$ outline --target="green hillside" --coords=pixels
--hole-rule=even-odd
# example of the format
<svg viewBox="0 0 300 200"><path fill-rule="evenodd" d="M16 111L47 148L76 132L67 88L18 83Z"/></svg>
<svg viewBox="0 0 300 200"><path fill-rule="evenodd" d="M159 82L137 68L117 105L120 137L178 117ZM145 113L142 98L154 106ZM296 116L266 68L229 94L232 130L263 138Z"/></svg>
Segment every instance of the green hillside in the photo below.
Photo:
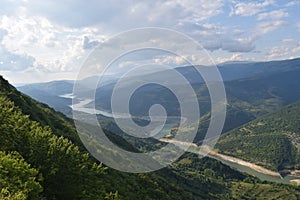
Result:
<svg viewBox="0 0 300 200"><path fill-rule="evenodd" d="M223 199L262 198L266 195L281 195L293 200L300 196L300 189L296 187L270 183L263 183L256 179L235 171L217 161L208 158L200 159L195 154L186 154L172 165L155 173L141 174L134 174L122 173L106 167L97 162L86 152L78 139L74 128L70 120L43 104L39 103L20 93L1 77L0 84L0 199L105 199L173 199ZM126 141L111 133L107 133L117 143L126 143ZM129 144L124 144L129 148L134 148ZM241 186L244 192L240 194Z"/></svg>
<svg viewBox="0 0 300 200"><path fill-rule="evenodd" d="M53 133L59 136L63 136L69 138L72 142L79 143L79 138L73 125L72 124L72 120L66 117L62 113L56 112L46 104L40 103L34 100L28 96L21 93L12 86L0 75L0 96L6 98L14 103L20 110L24 115L28 115L30 120L37 121L43 126L49 126L53 131Z"/></svg>
<svg viewBox="0 0 300 200"><path fill-rule="evenodd" d="M274 170L281 170L287 168L296 169L300 169L300 103L295 103L275 112L258 119L236 129L221 137L216 147L220 152L240 158L244 159Z"/></svg>

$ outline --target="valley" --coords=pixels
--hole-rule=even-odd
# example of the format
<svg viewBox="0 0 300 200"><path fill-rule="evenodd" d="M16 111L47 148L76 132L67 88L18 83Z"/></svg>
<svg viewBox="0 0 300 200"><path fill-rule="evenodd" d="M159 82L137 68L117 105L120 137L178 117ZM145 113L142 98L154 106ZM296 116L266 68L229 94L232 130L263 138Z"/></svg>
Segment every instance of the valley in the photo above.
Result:
<svg viewBox="0 0 300 200"><path fill-rule="evenodd" d="M142 183L146 184L140 191L151 199L181 199L181 195L176 197L179 188L184 188L183 196L195 197L202 199L238 199L246 196L259 198L268 195L290 196L291 199L296 199L300 192L297 186L299 179L297 175L299 167L299 107L300 95L296 91L300 91L298 77L300 73L299 69L300 59L275 62L236 64L220 68L225 77L225 85L228 99L227 116L222 136L213 149L207 146L200 147L210 120L210 105L209 94L204 84L194 80L202 80L194 76L192 68L179 68L189 81L197 92L201 114L199 121L200 125L194 143L183 143L172 138L180 119L177 106L178 102L163 88L148 86L139 90L132 101L133 109L131 115L137 123L148 124L147 108L157 100L154 95L148 95L156 92L161 95L158 103L163 104L168 112L167 123L160 133L153 138L145 139L137 139L127 135L118 128L113 120L109 104L111 91L114 82L107 82L102 92L96 93L96 114L99 121L104 128L110 140L124 149L136 152L145 152L157 149L169 143L177 147L189 147L187 152L174 163L166 168L150 174L132 175L115 171L104 166L97 162L87 153L76 132L72 120L65 116L72 117L72 109L85 113L94 113L95 111L91 106L92 100L82 99L72 106L72 81L64 81L22 86L18 88L27 95L19 92L5 80L1 79L2 110L11 107L13 111L19 113L17 118L29 117L29 124L37 122L36 126L39 133L35 135L30 133L30 129L24 129L26 134L14 142L8 139L7 133L14 133L9 127L16 126L18 131L19 124L13 124L14 120L9 118L5 123L8 127L3 126L2 136L3 146L1 150L6 156L8 152L14 151L18 152L24 160L45 177L45 181L36 180L37 186L45 190L33 190L45 198L78 197L88 194L99 196L111 195L114 199L117 195L123 199L130 199L136 197L136 188ZM99 171L89 168L85 171L78 170L77 175L88 173L102 186L95 190L85 189L85 194L81 193L72 194L67 192L58 192L61 185L52 183L59 175L64 180L62 161L58 161L59 166L53 167L55 178L51 175L52 165L39 161L43 156L37 153L40 157L27 153L28 149L35 147L35 151L42 151L41 147L45 146L48 155L59 150L51 146L51 140L67 144L59 153L54 153L64 159L74 159L65 157L68 144L75 147L78 156L84 155L84 159L76 162L83 162L78 166L92 166L99 165ZM126 185L131 184L135 185L128 192L128 187L118 185L119 180ZM119 113L114 117L127 118L128 114ZM147 191L146 187L156 188L159 192ZM21 144L25 149L10 145L14 143ZM78 184L70 186L70 190L83 185ZM159 121L161 117L152 118ZM145 99L144 104L139 99ZM13 195L14 189L9 189ZM202 158L205 153L208 157ZM231 70L235 71L233 77ZM49 157L48 163L53 159ZM70 171L68 176L73 176ZM28 144L22 144L28 140ZM74 170L71 166L68 170ZM38 103L37 100L46 104ZM274 193L275 187L278 192ZM34 194L28 193L30 197Z"/></svg>
<svg viewBox="0 0 300 200"><path fill-rule="evenodd" d="M168 167L153 173L139 174L133 174L123 173L106 167L91 157L80 142L71 120L47 106L38 102L19 92L4 79L0 76L0 141L1 145L0 152L1 156L0 169L1 180L0 185L1 189L0 198L16 198L21 195L23 199L114 199L133 199L141 195L150 199L237 199L248 196L257 197L262 197L266 195L281 196L283 195L295 200L300 193L300 189L292 186L283 186L279 184L268 182L262 182L255 178L236 171L217 161L207 158L200 159L194 154L185 154L177 161ZM138 151L133 146L119 136L107 131L110 139L131 151ZM244 188L243 193L239 192L240 187ZM24 175L28 170L28 175ZM20 163L18 165L11 163Z"/></svg>

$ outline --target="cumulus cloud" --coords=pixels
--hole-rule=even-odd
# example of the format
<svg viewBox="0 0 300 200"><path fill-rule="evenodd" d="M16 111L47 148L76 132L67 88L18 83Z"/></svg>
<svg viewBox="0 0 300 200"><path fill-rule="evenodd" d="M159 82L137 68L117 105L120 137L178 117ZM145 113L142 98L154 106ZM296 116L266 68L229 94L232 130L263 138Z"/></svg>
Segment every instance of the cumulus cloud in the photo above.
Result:
<svg viewBox="0 0 300 200"><path fill-rule="evenodd" d="M28 55L34 58L36 66L41 65L50 71L65 71L74 70L74 68L79 67L81 60L85 56L85 52L82 46L82 35L93 35L95 30L86 28L82 29L73 29L64 27L54 24L46 18L38 16L33 16L29 17L23 16L10 16L12 17L3 16L0 22L0 29L5 31L2 37L2 46L9 51L19 55Z"/></svg>
<svg viewBox="0 0 300 200"><path fill-rule="evenodd" d="M100 42L95 40L96 41L90 41L89 37L88 36L84 36L83 45L83 49L90 49L94 48L100 44Z"/></svg>
<svg viewBox="0 0 300 200"><path fill-rule="evenodd" d="M299 23L295 25L297 26L295 27L297 27L299 32L300 32L300 23Z"/></svg>
<svg viewBox="0 0 300 200"><path fill-rule="evenodd" d="M281 40L282 42L287 43L293 43L296 41L294 39L290 38L285 38Z"/></svg>
<svg viewBox="0 0 300 200"><path fill-rule="evenodd" d="M35 58L24 53L25 54L19 54L12 52L8 51L5 47L1 46L0 47L0 71L20 71L25 70L29 68L34 66L35 60ZM0 42L4 38L7 33L8 32L4 29L1 29L0 27Z"/></svg>
<svg viewBox="0 0 300 200"><path fill-rule="evenodd" d="M27 0L20 1L2 0L0 11L0 34L2 63L10 64L10 68L4 70L22 70L30 70L66 73L78 70L83 59L92 49L105 39L115 34L128 29L153 26L169 28L177 30L187 34L199 42L212 54L216 54L222 59L247 59L246 53L250 54L257 51L258 41L265 39L264 34L280 43L293 44L293 42L285 41L276 34L272 35L271 32L284 27L293 26L294 31L296 27L300 30L300 24L288 24L288 20L296 18L292 6L298 5L299 0L281 3L274 0L243 1L239 0L217 0L213 1L201 0L164 0L150 1L126 0L122 1L94 0L87 1L75 0L67 2L55 0L51 1ZM182 62L181 58L155 57L157 62L171 63L178 64ZM140 55L135 60L141 59L148 60L147 55L154 56L148 52L144 55ZM280 51L273 48L273 52L269 51L269 57L276 58L275 52ZM23 68L17 64L17 59L25 63ZM266 56L265 50L258 49L265 52L254 55ZM296 40L296 36L290 34L282 37L292 37ZM124 61L123 66L132 65L132 63ZM231 14L227 6L232 7ZM279 44L270 44L270 46L279 46ZM278 3L282 4L280 10ZM287 50L282 47L283 51Z"/></svg>
<svg viewBox="0 0 300 200"><path fill-rule="evenodd" d="M258 24L257 29L256 31L260 34L265 34L269 32L273 31L282 27L288 24L286 23L288 22L286 22L282 20L278 20L274 21L268 21L262 22Z"/></svg>
<svg viewBox="0 0 300 200"><path fill-rule="evenodd" d="M272 47L268 53L267 55L269 59L272 59L288 55L290 50L290 48L286 46L274 46L276 47Z"/></svg>
<svg viewBox="0 0 300 200"><path fill-rule="evenodd" d="M267 7L275 4L275 1L273 0L266 0L262 2L260 1L251 1L247 2L239 1L234 0L233 3L232 12L231 10L230 16L235 15L248 16L252 16L260 12L265 10Z"/></svg>
<svg viewBox="0 0 300 200"><path fill-rule="evenodd" d="M3 47L9 51L19 55L28 55L33 57L36 66L43 66L51 72L64 71L68 71L78 69L83 59L87 54L87 50L91 49L96 46L108 35L130 28L134 28L144 26L160 26L172 28L177 28L182 31L188 31L185 29L181 29L185 24L192 23L199 23L221 13L225 1L219 0L209 2L202 0L197 1L189 0L132 1L104 1L92 0L88 2L76 0L66 3L57 0L49 1L41 1L33 0L31 1L21 1L17 3L13 1L6 1L7 7L15 7L15 10L21 11L16 15L3 15L0 19L0 29L4 31L2 42ZM211 29L210 24L203 24L203 31Z"/></svg>
<svg viewBox="0 0 300 200"><path fill-rule="evenodd" d="M238 40L240 39L234 39L227 41L223 41L222 46L222 50L224 50L230 52L249 52L255 49L255 47L253 43L253 41L244 39Z"/></svg>
<svg viewBox="0 0 300 200"><path fill-rule="evenodd" d="M251 61L254 59L252 58L244 57L246 56L242 53L235 53L233 54L231 55L233 56L223 57L219 57L216 59L216 63L220 64L223 63L237 61Z"/></svg>
<svg viewBox="0 0 300 200"><path fill-rule="evenodd" d="M177 66L181 66L188 65L191 64L186 61L189 60L196 61L194 55L183 55L179 56L171 55L167 55L163 56L157 56L157 57L153 59L154 63L165 65Z"/></svg>
<svg viewBox="0 0 300 200"><path fill-rule="evenodd" d="M46 1L33 0L27 2L28 12L44 16L53 21L62 25L72 27L83 27L99 25L104 26L102 27L110 26L110 29L114 28L124 30L124 29L140 27L144 25L149 26L173 26L182 20L202 21L218 14L222 12L222 8L224 4L223 0L208 1L204 0L192 1L194 0L175 0L141 1L135 0L131 1L127 0L121 2L116 0L108 1L109 0L102 1L96 0L84 1L78 0L70 1L67 3L58 0Z"/></svg>
<svg viewBox="0 0 300 200"><path fill-rule="evenodd" d="M292 1L291 1L285 4L285 7L289 7L293 6L300 5L300 1L298 0L294 0Z"/></svg>
<svg viewBox="0 0 300 200"><path fill-rule="evenodd" d="M203 43L204 48L211 51L221 50L231 52L249 52L255 49L255 45L250 41L234 39L230 39L222 38L224 39L219 39L214 41L204 42Z"/></svg>
<svg viewBox="0 0 300 200"><path fill-rule="evenodd" d="M0 8L0 15L14 15L18 13L23 5L24 2L22 1L17 1L5 0L1 0L1 4L2 6Z"/></svg>
<svg viewBox="0 0 300 200"><path fill-rule="evenodd" d="M0 40L1 42L3 38L7 33L7 31L3 29L0 28Z"/></svg>
<svg viewBox="0 0 300 200"><path fill-rule="evenodd" d="M182 24L176 28L182 30L189 30L189 35L198 40L201 45L206 49L210 51L222 50L232 52L248 52L252 51L255 47L254 43L255 41L250 38L245 36L246 31L238 30L233 31L227 27L210 23L198 24L189 22Z"/></svg>
<svg viewBox="0 0 300 200"><path fill-rule="evenodd" d="M288 13L281 9L282 10L277 10L269 12L262 13L258 15L257 19L260 20L277 20L281 19L285 17L288 17Z"/></svg>
<svg viewBox="0 0 300 200"><path fill-rule="evenodd" d="M20 71L25 70L34 66L35 59L33 57L26 55L20 55L12 53L3 48L1 49L0 50L0 71Z"/></svg>
<svg viewBox="0 0 300 200"><path fill-rule="evenodd" d="M271 47L267 53L267 58L270 60L275 59L290 58L290 59L298 57L300 52L300 42L295 42L293 43L286 44L284 45Z"/></svg>

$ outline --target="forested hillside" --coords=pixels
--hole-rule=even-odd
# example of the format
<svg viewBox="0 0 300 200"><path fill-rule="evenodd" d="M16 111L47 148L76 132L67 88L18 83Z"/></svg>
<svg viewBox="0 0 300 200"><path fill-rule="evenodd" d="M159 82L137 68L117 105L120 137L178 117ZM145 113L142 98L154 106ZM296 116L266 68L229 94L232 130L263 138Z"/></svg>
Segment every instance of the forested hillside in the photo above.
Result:
<svg viewBox="0 0 300 200"><path fill-rule="evenodd" d="M300 167L300 103L295 103L275 112L258 119L236 129L221 137L216 147L223 153L247 160L274 170L281 170L286 168L291 169L299 169Z"/></svg>

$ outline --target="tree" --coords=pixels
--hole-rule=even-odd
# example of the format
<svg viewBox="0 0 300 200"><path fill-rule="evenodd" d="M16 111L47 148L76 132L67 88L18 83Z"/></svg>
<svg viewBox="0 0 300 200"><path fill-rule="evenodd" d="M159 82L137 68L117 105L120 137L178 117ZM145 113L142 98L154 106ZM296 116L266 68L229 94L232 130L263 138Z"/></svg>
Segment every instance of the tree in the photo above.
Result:
<svg viewBox="0 0 300 200"><path fill-rule="evenodd" d="M37 180L38 171L30 166L22 157L18 152L7 153L0 151L0 199L14 199L18 200L25 199L40 199L40 194L43 190L42 186L41 186Z"/></svg>

